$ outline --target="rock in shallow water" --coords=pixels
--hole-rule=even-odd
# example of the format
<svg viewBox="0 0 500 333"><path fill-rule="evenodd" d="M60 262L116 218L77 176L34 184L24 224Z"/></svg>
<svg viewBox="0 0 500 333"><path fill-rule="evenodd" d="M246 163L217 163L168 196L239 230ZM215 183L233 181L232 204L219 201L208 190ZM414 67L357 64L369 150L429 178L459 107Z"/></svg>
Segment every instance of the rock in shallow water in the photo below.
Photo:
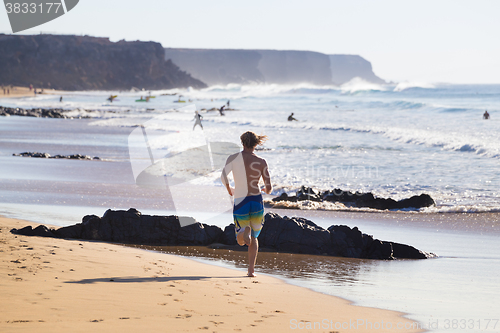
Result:
<svg viewBox="0 0 500 333"><path fill-rule="evenodd" d="M70 155L57 155L51 156L51 155L47 153L31 152L22 152L24 153L17 154L13 154L13 156L32 157L37 158L41 158L62 159L68 159L89 160L100 160L100 158L96 156L97 157L91 157L87 155L76 154Z"/></svg>
<svg viewBox="0 0 500 333"><path fill-rule="evenodd" d="M39 226L33 230L31 226L20 229L11 229L12 233L21 235L94 240L130 244L153 245L201 245L206 246L216 243L227 245L235 245L234 224L227 226L224 231L218 227L200 223L191 218L193 223L182 228L178 216L156 216L142 215L137 209L132 208L127 211L115 211L109 210L101 217L94 215L88 215L83 218L82 223L57 229L49 229L44 226ZM435 257L434 254L421 251L411 246L392 242L381 241L359 231L357 227L351 228L347 226L331 226L326 230L307 219L298 217L290 218L273 213L268 213L265 217L265 222L259 238L259 243L262 248L280 252L338 256L355 258L378 259L393 259L397 258L420 259Z"/></svg>
<svg viewBox="0 0 500 333"><path fill-rule="evenodd" d="M398 201L391 198L376 198L371 192L365 193L345 191L337 189L321 193L311 188L304 186L302 186L295 196L290 196L286 193L281 194L281 196L272 199L273 202L287 201L294 202L308 200L319 202L323 201L332 202L339 202L352 205L356 207L364 207L382 210L401 209L415 208L416 209L435 205L435 203L431 196L427 194L423 194Z"/></svg>

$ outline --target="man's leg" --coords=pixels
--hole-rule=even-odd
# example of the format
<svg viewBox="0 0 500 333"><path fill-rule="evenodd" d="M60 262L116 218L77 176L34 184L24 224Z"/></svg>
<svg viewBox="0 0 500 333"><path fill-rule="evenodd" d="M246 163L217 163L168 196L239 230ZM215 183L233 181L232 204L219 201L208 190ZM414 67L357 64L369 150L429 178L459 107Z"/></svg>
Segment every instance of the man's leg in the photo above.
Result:
<svg viewBox="0 0 500 333"><path fill-rule="evenodd" d="M243 232L239 232L237 235L237 243L241 246L245 245L250 246L251 242L251 229L248 225L244 230Z"/></svg>
<svg viewBox="0 0 500 333"><path fill-rule="evenodd" d="M251 237L251 241L248 250L248 260L249 258L248 275L250 277L255 277L254 271L255 267L256 259L258 251L258 239L254 237Z"/></svg>

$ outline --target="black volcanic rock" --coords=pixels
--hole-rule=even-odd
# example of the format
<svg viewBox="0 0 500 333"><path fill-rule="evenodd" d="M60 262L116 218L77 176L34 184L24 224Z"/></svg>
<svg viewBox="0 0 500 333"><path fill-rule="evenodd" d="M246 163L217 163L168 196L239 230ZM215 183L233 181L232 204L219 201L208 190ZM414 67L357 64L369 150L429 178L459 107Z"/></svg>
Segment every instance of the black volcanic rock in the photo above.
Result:
<svg viewBox="0 0 500 333"><path fill-rule="evenodd" d="M356 207L365 207L382 210L415 208L421 208L435 205L435 203L431 196L427 194L423 194L398 201L391 198L376 198L371 192L365 193L345 191L337 189L320 193L311 188L304 186L302 186L295 196L290 196L284 192L278 197L272 199L273 202L286 201L293 202L307 200L318 201L339 202L352 205Z"/></svg>
<svg viewBox="0 0 500 333"><path fill-rule="evenodd" d="M31 84L37 88L50 88L66 90L128 90L134 87L148 89L166 89L191 86L195 88L201 88L207 86L202 82L193 78L185 72L180 70L173 62L165 59L165 52L161 44L153 42L127 41L110 42L108 38L101 38L85 36L61 35L10 35L0 34L0 85L27 86Z"/></svg>
<svg viewBox="0 0 500 333"><path fill-rule="evenodd" d="M265 221L264 226L258 239L261 246L274 249L279 252L285 252L311 254L327 254L331 252L330 239L330 233L326 230L318 226L311 221L303 218L293 218L283 217L274 213L268 213L265 217Z"/></svg>
<svg viewBox="0 0 500 333"><path fill-rule="evenodd" d="M219 244L231 246L236 245L234 229L234 224L227 226L223 232L219 227L199 223L190 217L192 224L182 227L177 216L156 216L142 215L137 209L132 208L127 211L115 211L109 210L101 217L90 215L83 217L82 223L57 229L49 229L41 225L34 229L30 226L20 229L11 229L12 233L21 235L93 240L142 245L202 245ZM435 255L424 252L407 245L385 241L381 241L359 231L357 227L351 228L347 226L331 226L326 230L309 220L298 217L291 218L273 213L268 213L265 217L265 222L259 237L260 247L279 252L340 256L355 258L378 259L388 260L397 258L420 259L434 257Z"/></svg>
<svg viewBox="0 0 500 333"><path fill-rule="evenodd" d="M65 227L53 231L56 236L62 238L70 238L98 240L130 244L159 245L208 245L217 242L223 237L223 232L220 228L199 223L193 220L193 224L181 228L178 216L154 216L144 215L132 208L127 211L115 211L109 210L104 214L102 218L94 215L85 216L81 224Z"/></svg>
<svg viewBox="0 0 500 333"><path fill-rule="evenodd" d="M35 117L48 118L67 118L62 109L46 109L36 108L30 109L16 108L12 108L0 106L0 116L8 116L12 115L21 116Z"/></svg>
<svg viewBox="0 0 500 333"><path fill-rule="evenodd" d="M67 159L88 160L100 160L100 158L98 157L93 157L86 155L77 154L69 155L57 155L51 156L51 155L47 153L31 152L22 152L24 153L17 154L13 154L13 156L29 157L38 158L62 159Z"/></svg>

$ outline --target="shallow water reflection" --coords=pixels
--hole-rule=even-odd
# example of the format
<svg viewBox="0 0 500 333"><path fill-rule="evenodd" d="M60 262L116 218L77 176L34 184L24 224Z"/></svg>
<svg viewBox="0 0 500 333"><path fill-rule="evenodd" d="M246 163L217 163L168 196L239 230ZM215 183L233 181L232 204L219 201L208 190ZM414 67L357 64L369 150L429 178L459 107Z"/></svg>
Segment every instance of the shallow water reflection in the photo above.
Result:
<svg viewBox="0 0 500 333"><path fill-rule="evenodd" d="M311 255L268 252L259 252L256 265L256 271L268 274L279 275L286 278L301 279L311 279L321 280L328 283L332 286L343 286L363 283L367 281L360 281L357 276L361 273L365 273L377 264L376 261L359 259ZM140 245L135 247L165 253L198 258L211 261L211 263L226 266L233 266L240 269L247 269L247 255L246 248L242 248L242 251L238 251L222 249L213 249L201 246L148 246Z"/></svg>

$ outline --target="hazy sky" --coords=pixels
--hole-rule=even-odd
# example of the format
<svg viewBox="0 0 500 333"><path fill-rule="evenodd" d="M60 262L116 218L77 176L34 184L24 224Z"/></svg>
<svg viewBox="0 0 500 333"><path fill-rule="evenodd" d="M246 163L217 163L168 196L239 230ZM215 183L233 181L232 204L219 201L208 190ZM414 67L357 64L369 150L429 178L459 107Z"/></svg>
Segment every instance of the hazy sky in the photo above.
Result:
<svg viewBox="0 0 500 333"><path fill-rule="evenodd" d="M299 1L255 0L251 1L225 0L180 0L176 1L156 0L80 0L79 4L69 13L53 21L23 32L28 34L47 33L81 34L109 37L113 42L121 39L130 40L157 41L165 47L300 50L316 51L329 54L358 54L371 62L375 73L385 80L462 83L500 83L500 0L420 0L416 1L396 0L353 0L337 1L319 0ZM6 10L0 10L0 32L11 33Z"/></svg>

